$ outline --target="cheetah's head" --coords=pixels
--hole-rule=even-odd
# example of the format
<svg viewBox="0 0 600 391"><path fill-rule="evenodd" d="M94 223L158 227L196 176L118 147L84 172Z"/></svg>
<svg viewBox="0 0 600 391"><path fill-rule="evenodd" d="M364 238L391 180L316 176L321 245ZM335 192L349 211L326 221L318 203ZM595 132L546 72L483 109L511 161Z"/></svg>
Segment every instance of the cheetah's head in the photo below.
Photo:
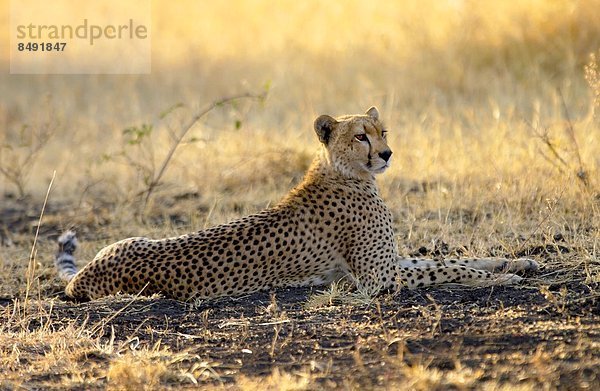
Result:
<svg viewBox="0 0 600 391"><path fill-rule="evenodd" d="M321 115L314 121L314 127L317 134L326 151L327 158L333 168L348 177L359 178L371 177L384 171L389 167L392 152L387 143L386 135L387 131L379 119L378 108L372 107L363 115L351 115L334 118L328 115Z"/></svg>

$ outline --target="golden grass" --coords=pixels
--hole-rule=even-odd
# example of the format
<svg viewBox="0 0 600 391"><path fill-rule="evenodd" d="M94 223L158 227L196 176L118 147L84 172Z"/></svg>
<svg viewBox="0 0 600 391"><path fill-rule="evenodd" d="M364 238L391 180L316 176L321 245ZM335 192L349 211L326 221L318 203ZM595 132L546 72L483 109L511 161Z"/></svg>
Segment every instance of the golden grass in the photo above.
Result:
<svg viewBox="0 0 600 391"><path fill-rule="evenodd" d="M394 153L392 169L380 178L381 192L395 214L400 253L408 254L435 241L466 249L467 255L511 255L537 244L557 244L557 233L578 253L557 255L540 263L566 270L584 267L588 284L600 281L597 250L600 246L599 179L600 134L593 104L599 93L597 67L588 57L600 49L600 25L596 22L599 0L455 1L349 1L345 2L241 0L233 2L153 1L153 71L151 75L105 76L68 75L8 76L8 59L0 56L0 167L22 170L22 186L34 201L42 199L54 169L57 173L50 204L60 201L72 206L72 211L61 215L49 213L44 224L65 229L74 225L87 236L78 254L84 261L92 258L99 247L129 235L165 236L224 222L275 203L301 177L318 145L311 128L315 115L355 113L377 104L390 130L390 142ZM192 385L205 377L215 379L209 365L195 357L182 358L160 347L133 352L123 352L73 326L56 330L42 319L34 319L40 327L29 329L31 318L27 311L11 313L6 306L0 331L1 387L15 387L39 375L41 384L85 388L96 383L112 389L160 388L166 384ZM188 139L179 147L147 214L156 220L140 221L135 213L145 174L155 172L172 142L168 129L176 131L201 107L217 98L240 92L262 93L267 85L270 93L265 103L245 102L217 109L193 129ZM33 237L27 233L0 232L12 245L0 250L0 297L24 297L26 283L25 272ZM444 371L418 364L400 369L406 389L469 388L478 384L479 371ZM54 245L44 233L39 244L32 300L61 290L50 263ZM277 370L268 378L239 377L240 389L304 389L316 386L302 372L290 374ZM128 145L123 129L152 123L153 134L138 145ZM333 290L315 298L307 307L327 305L346 293ZM18 194L18 187L4 175L0 175L0 197ZM0 2L0 23L7 25L6 0ZM187 202L172 198L183 193L197 193L197 198ZM183 216L185 224L164 223L169 215ZM179 103L184 104L162 120L159 113ZM6 49L8 37L0 34L0 49ZM503 389L492 381L483 388ZM562 297L551 293L559 309ZM540 285L555 281L542 275ZM21 164L31 156L31 167ZM588 84L583 67L588 63Z"/></svg>
<svg viewBox="0 0 600 391"><path fill-rule="evenodd" d="M186 2L154 4L153 75L144 76L1 76L0 82L6 87L0 117L4 142L18 150L1 152L4 166L26 152L32 137L20 141L18 133L23 125L29 125L33 133L49 122L58 122L58 129L39 156L27 182L27 191L41 195L53 166L58 170L57 185L58 194L81 194L81 189L103 194L106 183L113 185L109 196L127 197L139 181L138 171L113 156L124 149L123 129L148 122L155 125L154 157L158 162L167 150L157 142L168 140L167 125L175 128L199 106L222 96L245 90L262 92L264 84L270 83L270 97L263 106L245 104L216 112L194 130L193 135L202 141L182 146L166 179L182 188L196 188L209 192L222 182L257 181L261 186L279 174L300 175L317 144L310 128L314 116L325 111L334 114L358 112L373 104L379 105L390 126L395 170L382 178L383 186L395 176L463 178L477 172L524 177L536 177L538 170L553 171L539 154L540 147L528 122L540 130L548 127L560 148L572 149L562 133L565 118L556 89L561 87L575 125L583 161L592 169L597 166L598 147L593 129L590 94L581 68L600 43L600 29L592 19L599 2L546 1L518 2L423 2L417 3L352 2L345 6L315 2L287 2L277 7L266 1L240 1L235 3ZM177 103L188 105L163 122L158 119L160 113ZM0 176L1 186L12 192L13 186ZM274 199L288 186L288 182L278 185ZM242 128L236 131L234 121L241 121Z"/></svg>

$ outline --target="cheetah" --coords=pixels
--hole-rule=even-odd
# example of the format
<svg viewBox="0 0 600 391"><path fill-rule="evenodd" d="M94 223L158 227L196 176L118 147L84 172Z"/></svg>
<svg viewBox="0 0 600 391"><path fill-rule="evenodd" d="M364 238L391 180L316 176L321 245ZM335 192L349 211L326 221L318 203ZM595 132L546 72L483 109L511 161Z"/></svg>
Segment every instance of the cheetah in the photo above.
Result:
<svg viewBox="0 0 600 391"><path fill-rule="evenodd" d="M125 239L104 248L78 273L73 255L78 243L73 231L66 231L58 240L59 248L55 261L59 276L68 283L65 289L67 296L78 299L94 299L118 293L145 294L159 293L180 300L240 295L277 287L295 287L327 284L349 274L359 289L374 294L383 290L396 290L404 287L413 288L449 283L477 285L514 284L522 279L513 272L538 269L537 263L529 259L457 259L441 261L402 258L398 255L391 213L378 193L375 177L390 166L392 152L387 142L387 131L381 121L377 108L372 107L361 115L348 115L335 118L323 114L314 121L314 129L321 145L320 150L301 183L287 194L278 204L263 211L232 222L181 236L156 240L140 237Z"/></svg>

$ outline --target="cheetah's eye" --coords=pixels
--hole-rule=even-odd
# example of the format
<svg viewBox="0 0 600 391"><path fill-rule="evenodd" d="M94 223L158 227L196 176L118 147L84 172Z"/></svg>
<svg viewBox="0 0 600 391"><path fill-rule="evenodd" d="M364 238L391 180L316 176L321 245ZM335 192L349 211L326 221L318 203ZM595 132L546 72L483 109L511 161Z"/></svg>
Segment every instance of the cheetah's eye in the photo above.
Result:
<svg viewBox="0 0 600 391"><path fill-rule="evenodd" d="M387 137L387 133L389 133L385 130L383 130L382 133L382 137L385 138Z"/></svg>
<svg viewBox="0 0 600 391"><path fill-rule="evenodd" d="M356 136L355 134L355 139L362 142L368 141L367 135L365 134L357 134Z"/></svg>

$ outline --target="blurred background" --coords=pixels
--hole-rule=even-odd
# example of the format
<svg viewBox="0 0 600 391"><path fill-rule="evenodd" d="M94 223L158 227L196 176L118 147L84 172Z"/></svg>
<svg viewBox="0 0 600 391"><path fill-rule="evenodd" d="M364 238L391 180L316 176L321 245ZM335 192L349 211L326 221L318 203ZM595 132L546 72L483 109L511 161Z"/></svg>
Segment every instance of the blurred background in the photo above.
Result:
<svg viewBox="0 0 600 391"><path fill-rule="evenodd" d="M176 136L197 110L220 98L240 93L268 94L264 101L243 100L214 110L188 132L168 166L156 194L193 194L210 204L215 197L232 197L232 202L259 208L277 200L288 187L300 180L318 146L312 130L313 119L324 112L333 115L364 112L371 105L378 106L389 129L394 156L393 169L380 178L384 193L396 203L418 183L474 184L473 197L487 185L494 191L553 191L566 183L594 182L600 155L598 120L594 118L594 99L599 89L592 56L600 47L599 0L525 0L521 1L433 0L406 1L352 0L338 2L243 0L221 1L156 1L152 2L152 72L148 75L9 75L8 32L3 28L0 81L0 194L9 197L43 197L53 170L57 170L53 197L80 203L133 201L155 176ZM1 25L8 25L8 0L2 0Z"/></svg>

